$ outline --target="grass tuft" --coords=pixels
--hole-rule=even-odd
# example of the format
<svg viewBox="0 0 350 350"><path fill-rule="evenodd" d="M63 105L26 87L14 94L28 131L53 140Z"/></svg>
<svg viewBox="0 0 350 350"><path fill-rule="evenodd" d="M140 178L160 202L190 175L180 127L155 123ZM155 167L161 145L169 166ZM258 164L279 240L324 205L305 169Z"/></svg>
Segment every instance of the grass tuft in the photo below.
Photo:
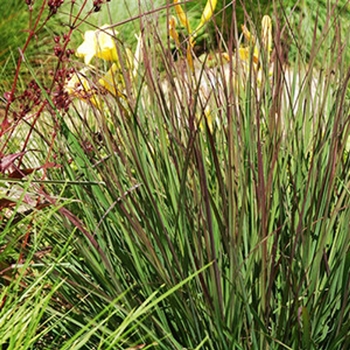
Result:
<svg viewBox="0 0 350 350"><path fill-rule="evenodd" d="M7 285L1 296L0 320L11 320L0 339L10 348L111 349L157 348L162 349L346 349L349 345L349 234L349 93L348 43L342 32L340 1L313 21L312 34L303 41L293 21L294 11L276 1L270 22L264 11L251 11L242 4L245 28L235 19L225 31L217 24L215 12L209 23L214 29L204 55L197 54L194 34L174 28L180 34L178 42L173 42L174 34L166 38L157 18L163 12L168 24L175 11L170 1L165 7L138 12L127 24L137 23L140 32L132 45L123 41L122 25L115 22L108 2L102 1L92 9L87 1L80 1L65 12L58 6L57 14L71 23L65 34L55 38L52 54L55 68L50 76L42 80L31 64L20 59L1 126L0 208L3 221L0 248L4 253L0 273L0 282ZM97 6L110 14L110 27L101 29L91 26L97 37L106 34L114 44L102 52L103 42L89 61L84 48L71 47L70 39L89 23ZM23 64L31 76L23 92L19 83ZM28 38L28 45L43 27L39 24ZM73 49L84 56L86 66L74 54ZM28 329L26 336L18 332L16 326ZM290 39L291 50L286 49L286 34ZM43 7L41 23L48 21ZM37 258L45 246L51 250ZM320 31L319 20L327 24ZM16 274L7 274L14 266Z"/></svg>

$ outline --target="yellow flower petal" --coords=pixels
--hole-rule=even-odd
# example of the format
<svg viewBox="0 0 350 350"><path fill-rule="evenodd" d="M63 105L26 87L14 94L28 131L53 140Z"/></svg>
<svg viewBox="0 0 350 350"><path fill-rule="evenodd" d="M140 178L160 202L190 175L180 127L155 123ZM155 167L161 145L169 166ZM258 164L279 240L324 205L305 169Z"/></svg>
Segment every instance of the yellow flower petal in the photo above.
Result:
<svg viewBox="0 0 350 350"><path fill-rule="evenodd" d="M125 96L123 93L125 86L124 78L117 64L113 62L113 64L109 70L103 77L98 80L98 83L102 86L114 96L116 97L120 97L125 98Z"/></svg>
<svg viewBox="0 0 350 350"><path fill-rule="evenodd" d="M204 111L204 114L207 120L207 123L210 133L213 134L214 127L213 124L213 120L210 107L208 106L207 105Z"/></svg>
<svg viewBox="0 0 350 350"><path fill-rule="evenodd" d="M83 57L85 64L89 64L94 56L101 58L105 60L110 61L118 62L118 56L116 46L113 37L117 32L107 29L108 25L103 25L100 30L92 31L86 31L84 35L84 41L77 49L75 54L79 57Z"/></svg>
<svg viewBox="0 0 350 350"><path fill-rule="evenodd" d="M245 38L248 43L255 44L255 38L250 32L245 25L243 25L241 26L243 34Z"/></svg>
<svg viewBox="0 0 350 350"><path fill-rule="evenodd" d="M272 50L272 23L271 18L267 15L265 15L262 20L262 32L261 36L262 40L262 44L264 48L265 49L269 60L269 56Z"/></svg>
<svg viewBox="0 0 350 350"><path fill-rule="evenodd" d="M84 42L77 48L76 53L77 57L83 57L84 59L85 64L89 64L92 58L95 56L96 52L96 36L94 31L86 31L84 35Z"/></svg>
<svg viewBox="0 0 350 350"><path fill-rule="evenodd" d="M200 23L197 28L196 31L198 30L202 27L209 21L213 14L217 4L217 0L208 0L202 14Z"/></svg>
<svg viewBox="0 0 350 350"><path fill-rule="evenodd" d="M245 61L249 61L250 52L249 48L245 48L241 47L238 50L238 56L240 59L241 60Z"/></svg>
<svg viewBox="0 0 350 350"><path fill-rule="evenodd" d="M177 22L175 17L174 16L170 16L169 21L168 30L169 28L169 34L175 42L176 46L179 47L180 47L179 35L178 34L176 30L176 28Z"/></svg>
<svg viewBox="0 0 350 350"><path fill-rule="evenodd" d="M113 64L107 73L98 81L100 85L104 87L107 90L114 95L118 94L117 93L118 77L119 73L117 72L119 71L118 67L114 62Z"/></svg>
<svg viewBox="0 0 350 350"><path fill-rule="evenodd" d="M176 13L181 23L186 29L189 34L191 34L192 33L189 21L188 20L187 16L182 7L179 3L180 3L180 0L174 0L175 8Z"/></svg>
<svg viewBox="0 0 350 350"><path fill-rule="evenodd" d="M109 30L104 31L102 26L102 30L97 32L96 37L97 44L96 57L104 59L104 60L118 62L118 56L116 47L115 42L113 38L113 33Z"/></svg>

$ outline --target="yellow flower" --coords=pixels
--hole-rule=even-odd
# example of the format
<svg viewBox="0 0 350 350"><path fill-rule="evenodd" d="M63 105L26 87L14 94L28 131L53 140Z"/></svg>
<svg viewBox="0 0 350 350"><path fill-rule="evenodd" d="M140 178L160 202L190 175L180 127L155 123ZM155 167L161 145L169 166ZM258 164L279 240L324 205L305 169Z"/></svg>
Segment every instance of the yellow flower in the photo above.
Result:
<svg viewBox="0 0 350 350"><path fill-rule="evenodd" d="M168 26L169 34L175 42L176 45L179 49L180 45L180 42L178 33L176 29L177 22L175 17L170 15L169 22Z"/></svg>
<svg viewBox="0 0 350 350"><path fill-rule="evenodd" d="M196 31L197 31L209 21L213 14L217 4L217 0L208 0L202 14L200 23L197 28Z"/></svg>
<svg viewBox="0 0 350 350"><path fill-rule="evenodd" d="M258 64L259 60L259 50L256 44L256 42L255 38L250 32L245 25L242 25L242 29L243 35L245 39L249 46L247 47L240 47L239 50L239 57L244 61L248 61L250 57L251 50L253 50L253 55L252 59L254 64Z"/></svg>
<svg viewBox="0 0 350 350"><path fill-rule="evenodd" d="M117 75L119 75L117 66L114 62L113 64L109 70L103 77L98 80L99 84L105 88L107 90L114 95L116 95L116 90L118 87L117 79Z"/></svg>
<svg viewBox="0 0 350 350"><path fill-rule="evenodd" d="M262 35L261 33L262 41L262 45L266 52L268 61L270 60L270 56L272 49L272 23L271 18L267 15L265 15L262 20Z"/></svg>
<svg viewBox="0 0 350 350"><path fill-rule="evenodd" d="M262 50L264 50L265 55L268 63L270 59L270 54L272 50L272 23L271 18L267 15L265 15L262 20L261 41L258 48L255 38L243 24L242 29L243 35L248 43L250 47L239 48L239 55L242 60L249 60L251 50L253 50L253 57L252 57L254 64L258 64Z"/></svg>
<svg viewBox="0 0 350 350"><path fill-rule="evenodd" d="M122 92L124 89L124 79L121 73L117 64L113 63L113 64L106 74L101 78L97 82L113 95L116 96L125 98Z"/></svg>
<svg viewBox="0 0 350 350"><path fill-rule="evenodd" d="M213 118L211 112L211 110L209 106L206 106L205 110L204 111L204 115L207 121L207 123L209 130L210 133L213 134L214 127L213 124Z"/></svg>
<svg viewBox="0 0 350 350"><path fill-rule="evenodd" d="M86 31L84 35L84 42L77 48L76 55L79 57L83 57L85 64L89 64L94 56L98 57L108 61L118 62L118 56L116 47L115 42L113 38L118 32L106 28L109 26L105 25L99 29L95 31Z"/></svg>
<svg viewBox="0 0 350 350"><path fill-rule="evenodd" d="M77 98L84 101L90 101L94 106L99 107L101 106L101 102L99 97L97 95L97 89L93 87L91 81L85 76L89 69L85 68L78 72L74 73L65 86L65 90L69 95Z"/></svg>
<svg viewBox="0 0 350 350"><path fill-rule="evenodd" d="M181 5L179 4L180 0L174 0L175 8L176 13L181 23L186 29L189 34L193 33L192 32L187 16Z"/></svg>

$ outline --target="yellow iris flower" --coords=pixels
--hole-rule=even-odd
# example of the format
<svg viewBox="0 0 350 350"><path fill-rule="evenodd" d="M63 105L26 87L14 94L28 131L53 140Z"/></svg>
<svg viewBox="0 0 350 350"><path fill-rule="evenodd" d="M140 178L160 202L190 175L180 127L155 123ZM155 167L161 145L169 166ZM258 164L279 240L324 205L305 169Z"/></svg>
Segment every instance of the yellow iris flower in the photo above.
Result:
<svg viewBox="0 0 350 350"><path fill-rule="evenodd" d="M104 94L106 90L115 96L124 97L123 93L125 86L124 76L122 72L123 67L127 73L132 71L134 77L136 75L141 53L141 39L139 36L137 51L134 56L129 49L125 49L122 57L123 61L118 56L117 48L115 42L115 36L118 32L111 30L106 24L99 29L94 31L90 30L85 32L84 37L84 42L76 49L76 55L83 58L86 65L90 64L91 60L95 57L108 61L113 62L106 74L102 76L92 88L93 83L87 78L87 74L91 68L87 67L73 75L66 85L65 89L69 95L76 97L82 100L89 101L99 109L102 105L102 98L98 95Z"/></svg>
<svg viewBox="0 0 350 350"><path fill-rule="evenodd" d="M109 26L105 25L99 29L95 31L90 30L85 32L84 37L84 41L77 49L75 54L79 57L83 57L85 64L89 64L94 56L108 61L118 62L118 58L117 49L115 44L114 37L118 32L106 28Z"/></svg>

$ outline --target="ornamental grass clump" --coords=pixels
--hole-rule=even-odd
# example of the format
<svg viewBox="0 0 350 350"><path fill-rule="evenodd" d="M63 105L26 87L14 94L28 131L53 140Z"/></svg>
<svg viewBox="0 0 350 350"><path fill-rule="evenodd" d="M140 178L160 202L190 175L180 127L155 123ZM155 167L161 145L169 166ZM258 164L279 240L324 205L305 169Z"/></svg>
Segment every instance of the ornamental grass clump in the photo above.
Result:
<svg viewBox="0 0 350 350"><path fill-rule="evenodd" d="M42 307L38 323L32 323L30 343L19 340L16 344L34 344L38 348L81 349L149 348L162 349L347 349L349 345L349 234L349 165L350 108L348 90L350 73L345 53L349 43L339 35L344 24L338 22L338 7L328 8L323 32L318 35L316 22L311 55L307 56L301 42L293 41L298 53L294 61L287 61L283 34L296 39L286 11L262 12L254 20L246 10L245 23L232 22L228 33L215 29L215 47L199 58L195 50L196 24L203 31L216 21L216 2L210 1L199 9L202 24L189 18L183 5L176 1L132 16L140 29L130 47L122 41L123 25L111 21L78 33L80 23L86 25L96 9L109 9L108 2L93 3L72 1L66 36L57 39L57 67L51 71L52 83L40 80L33 72L29 105L22 102L20 88L15 84L8 98L7 117L2 120L1 192L8 194L1 209L6 225L0 248L18 263L36 264L5 278L12 286L20 286L21 299L3 295L3 310L17 310L21 321L26 308L34 315ZM33 295L37 307L30 308L29 283L19 285L21 281L41 284ZM158 19L161 15L167 17L168 40L164 39ZM10 185L15 182L21 190L16 198L11 198ZM35 197L31 208L23 207L27 193ZM179 24L188 29L184 38L179 29ZM316 65L318 56L324 56L322 67ZM77 44L71 46L75 33L79 34ZM45 290L43 281L49 282L50 292ZM43 256L34 255L48 247ZM28 107L23 114L21 104Z"/></svg>

